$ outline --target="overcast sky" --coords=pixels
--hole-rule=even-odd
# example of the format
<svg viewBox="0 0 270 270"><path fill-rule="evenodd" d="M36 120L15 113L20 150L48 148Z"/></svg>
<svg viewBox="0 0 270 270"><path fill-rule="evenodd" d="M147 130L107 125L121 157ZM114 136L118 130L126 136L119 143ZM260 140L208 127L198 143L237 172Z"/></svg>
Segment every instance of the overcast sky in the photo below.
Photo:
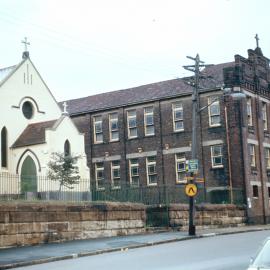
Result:
<svg viewBox="0 0 270 270"><path fill-rule="evenodd" d="M21 60L23 48L21 41L24 37L28 38L31 44L29 48L31 59L39 71L58 101L92 95L99 93L127 88L160 81L181 77L187 74L181 66L193 63L186 56L195 56L198 52L202 60L209 64L215 64L233 61L235 53L246 57L248 48L254 49L256 45L254 37L257 32L260 39L260 46L265 56L270 57L270 37L269 33L270 19L270 0L91 0L0 0L0 31L1 35L0 50L0 68L16 64Z"/></svg>

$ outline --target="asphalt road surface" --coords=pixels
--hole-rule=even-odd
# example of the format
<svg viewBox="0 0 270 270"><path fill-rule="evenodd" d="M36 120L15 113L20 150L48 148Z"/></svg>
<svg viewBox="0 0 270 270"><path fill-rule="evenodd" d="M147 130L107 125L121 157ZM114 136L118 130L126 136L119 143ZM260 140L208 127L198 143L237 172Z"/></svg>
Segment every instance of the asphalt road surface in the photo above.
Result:
<svg viewBox="0 0 270 270"><path fill-rule="evenodd" d="M150 270L160 270L162 269L171 270L242 270L246 269L252 256L253 256L260 244L266 237L270 235L270 231L255 232L218 236L210 237L159 245L155 246L104 254L93 256L55 262L19 268L15 269L36 270L87 270L91 269L104 270L141 270L145 269Z"/></svg>

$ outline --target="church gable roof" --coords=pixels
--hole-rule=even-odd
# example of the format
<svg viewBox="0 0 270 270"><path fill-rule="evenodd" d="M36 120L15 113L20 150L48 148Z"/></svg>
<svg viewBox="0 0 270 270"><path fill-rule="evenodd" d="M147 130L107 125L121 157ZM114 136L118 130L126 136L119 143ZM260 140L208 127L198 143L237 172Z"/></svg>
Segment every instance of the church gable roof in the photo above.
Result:
<svg viewBox="0 0 270 270"><path fill-rule="evenodd" d="M45 143L45 130L48 129L53 128L53 127L57 120L50 120L52 121L41 122L37 123L29 124L21 134L12 146L12 148L24 147L27 146Z"/></svg>
<svg viewBox="0 0 270 270"><path fill-rule="evenodd" d="M17 65L14 65L12 66L0 69L0 83L6 79L9 75L11 75L12 72L16 69Z"/></svg>
<svg viewBox="0 0 270 270"><path fill-rule="evenodd" d="M68 111L70 115L74 115L84 113L102 110L123 106L153 101L166 98L170 98L186 94L191 94L193 90L192 86L188 85L184 80L188 81L191 77L189 78L182 78L159 82L140 86L123 90L114 91L95 95L77 99L66 101L68 105ZM223 83L223 68L234 65L234 62L220 64L206 67L202 72L203 74L211 77L201 81L201 86L204 88L211 89L221 87Z"/></svg>

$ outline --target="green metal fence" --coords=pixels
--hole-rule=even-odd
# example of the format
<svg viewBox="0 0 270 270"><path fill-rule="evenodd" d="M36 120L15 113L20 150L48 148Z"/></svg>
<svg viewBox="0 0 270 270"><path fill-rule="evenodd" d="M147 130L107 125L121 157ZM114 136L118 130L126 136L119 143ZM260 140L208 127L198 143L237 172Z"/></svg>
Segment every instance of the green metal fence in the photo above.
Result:
<svg viewBox="0 0 270 270"><path fill-rule="evenodd" d="M108 188L103 190L92 190L92 201L106 201L125 202L129 202L142 203L148 205L166 205L176 203L188 203L189 199L185 193L185 185L173 185L169 186L167 185L165 186L135 187L137 188L126 187L119 189L112 189ZM198 192L195 198L195 203L207 203L224 204L231 203L239 205L244 203L243 189L233 189L232 191L228 188L213 190L207 193L204 188L198 187Z"/></svg>
<svg viewBox="0 0 270 270"><path fill-rule="evenodd" d="M27 177L23 176L23 182L19 175L13 175L6 173L0 173L0 200L55 200L78 201L101 201L124 202L142 203L146 205L166 205L174 203L188 203L189 198L185 195L185 185L178 185L180 184L171 185L135 187L123 186L119 189L115 189L109 186L102 190L90 189L90 179L80 179L79 184L74 184L71 188L63 187L60 188L59 182L53 181L47 177L35 176L35 180L32 176ZM239 189L235 189L231 190L225 187L221 189L220 187L207 193L203 186L198 186L198 192L195 198L195 203L207 203L224 204L228 203L243 204L244 202L243 190Z"/></svg>

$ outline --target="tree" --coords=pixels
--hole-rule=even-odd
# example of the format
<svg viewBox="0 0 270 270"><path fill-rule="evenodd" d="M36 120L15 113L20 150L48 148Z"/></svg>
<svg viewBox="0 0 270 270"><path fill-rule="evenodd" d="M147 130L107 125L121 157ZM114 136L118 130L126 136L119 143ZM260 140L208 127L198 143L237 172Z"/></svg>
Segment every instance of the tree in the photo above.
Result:
<svg viewBox="0 0 270 270"><path fill-rule="evenodd" d="M66 188L72 189L74 188L74 184L78 184L80 179L79 171L78 166L75 165L80 157L78 156L66 155L63 153L56 152L52 154L52 159L48 162L48 166L49 170L47 175L51 180L58 181L60 184L59 189L59 193L60 193L63 186L68 187Z"/></svg>

